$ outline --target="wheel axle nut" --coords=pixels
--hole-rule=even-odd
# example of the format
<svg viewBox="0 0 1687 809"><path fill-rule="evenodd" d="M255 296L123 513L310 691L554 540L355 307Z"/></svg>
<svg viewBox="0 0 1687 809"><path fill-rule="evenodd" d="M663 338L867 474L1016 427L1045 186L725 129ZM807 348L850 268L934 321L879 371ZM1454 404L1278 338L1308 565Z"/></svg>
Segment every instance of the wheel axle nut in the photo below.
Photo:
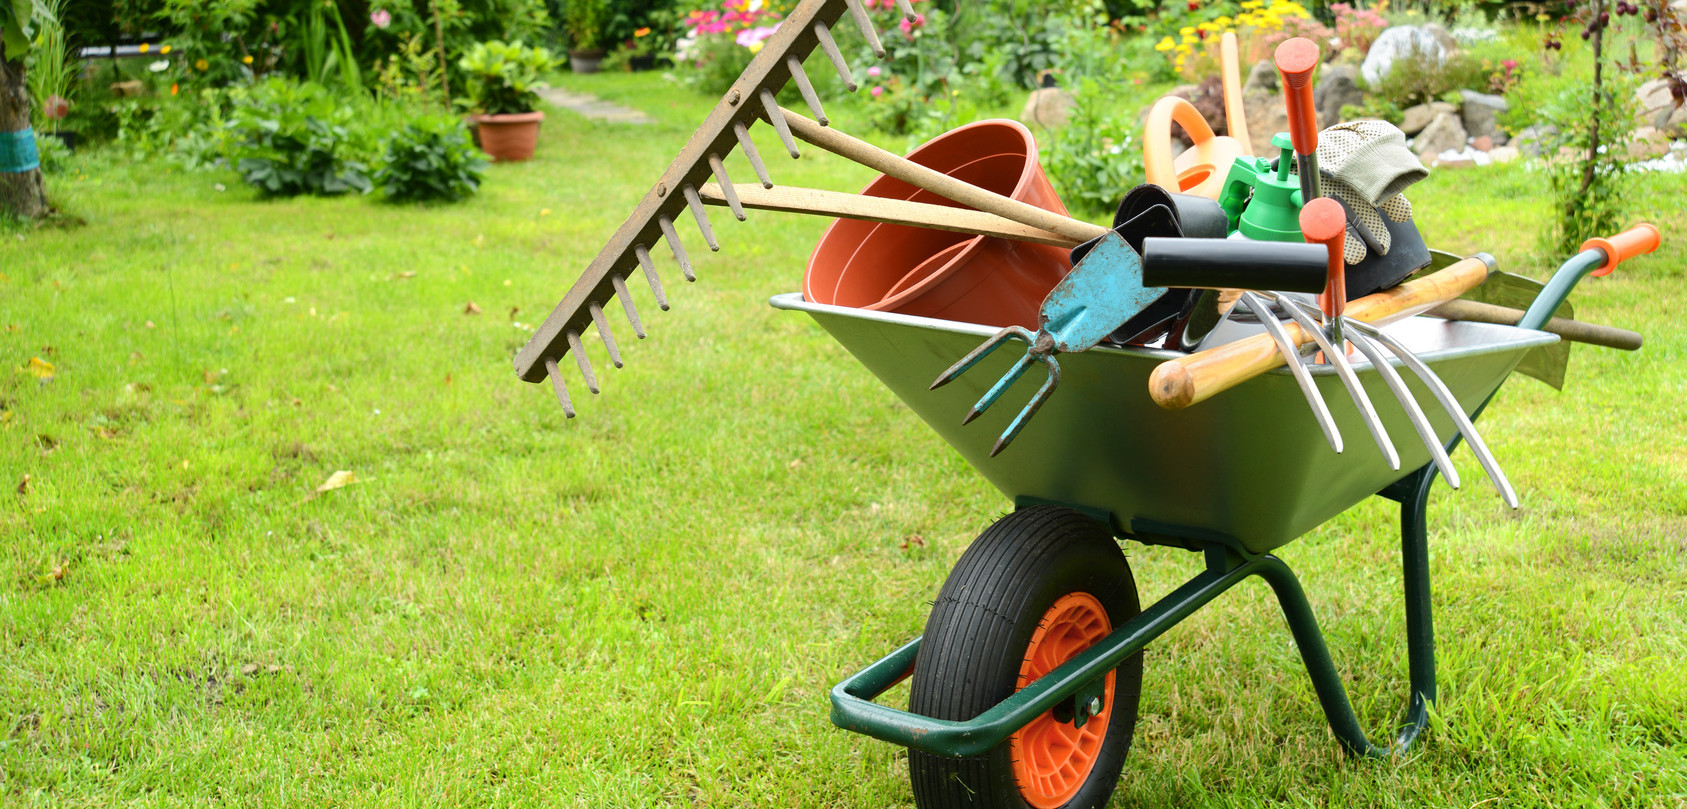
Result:
<svg viewBox="0 0 1687 809"><path fill-rule="evenodd" d="M1103 702L1100 696L1095 696L1090 699L1086 707L1088 716L1097 716L1103 711Z"/></svg>

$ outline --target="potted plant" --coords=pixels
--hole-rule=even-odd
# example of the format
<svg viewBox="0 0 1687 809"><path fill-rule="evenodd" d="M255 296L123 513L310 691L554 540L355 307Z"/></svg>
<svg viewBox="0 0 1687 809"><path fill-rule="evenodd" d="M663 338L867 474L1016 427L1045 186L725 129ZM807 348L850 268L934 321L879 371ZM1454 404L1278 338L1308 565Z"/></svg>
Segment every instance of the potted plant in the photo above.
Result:
<svg viewBox="0 0 1687 809"><path fill-rule="evenodd" d="M470 120L477 126L481 148L496 161L518 161L530 158L536 144L540 122L544 116L537 110L540 100L538 91L547 87L540 79L542 72L556 68L558 62L547 49L494 40L474 45L460 60L458 66L465 74L471 112Z"/></svg>
<svg viewBox="0 0 1687 809"><path fill-rule="evenodd" d="M577 73L596 73L605 54L601 42L608 13L607 0L566 0L564 11L564 25L573 40L573 47L569 52L570 68Z"/></svg>

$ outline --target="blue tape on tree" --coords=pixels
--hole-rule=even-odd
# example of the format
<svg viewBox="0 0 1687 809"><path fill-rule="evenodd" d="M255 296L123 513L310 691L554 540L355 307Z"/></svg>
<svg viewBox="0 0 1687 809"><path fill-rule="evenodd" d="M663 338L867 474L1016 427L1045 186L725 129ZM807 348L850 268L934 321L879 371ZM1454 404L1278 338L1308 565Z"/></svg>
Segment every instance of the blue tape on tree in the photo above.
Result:
<svg viewBox="0 0 1687 809"><path fill-rule="evenodd" d="M0 133L0 173L23 173L39 167L39 156L33 130L29 126L19 131Z"/></svg>

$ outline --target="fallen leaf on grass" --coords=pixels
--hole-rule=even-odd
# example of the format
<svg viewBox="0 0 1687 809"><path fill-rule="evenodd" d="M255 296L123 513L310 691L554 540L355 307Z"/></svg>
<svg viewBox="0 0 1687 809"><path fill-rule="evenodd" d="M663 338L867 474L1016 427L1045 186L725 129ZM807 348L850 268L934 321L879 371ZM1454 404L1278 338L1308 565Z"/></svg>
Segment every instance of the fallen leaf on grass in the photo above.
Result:
<svg viewBox="0 0 1687 809"><path fill-rule="evenodd" d="M28 495L31 481L31 475L26 473L23 476L16 489L19 495Z"/></svg>
<svg viewBox="0 0 1687 809"><path fill-rule="evenodd" d="M414 271L402 271L392 275L390 280L406 280L414 277L418 274Z"/></svg>
<svg viewBox="0 0 1687 809"><path fill-rule="evenodd" d="M29 374L43 381L49 381L53 379L57 371L53 364L38 357L33 357L20 370L20 372Z"/></svg>
<svg viewBox="0 0 1687 809"><path fill-rule="evenodd" d="M482 313L482 309L474 301L469 301L463 311L463 314L468 315L477 315Z"/></svg>
<svg viewBox="0 0 1687 809"><path fill-rule="evenodd" d="M510 310L508 315L509 319L513 321L521 309L517 306L512 306Z"/></svg>
<svg viewBox="0 0 1687 809"><path fill-rule="evenodd" d="M333 473L321 484L315 490L316 495L349 485L357 481L356 474L348 470L338 470Z"/></svg>

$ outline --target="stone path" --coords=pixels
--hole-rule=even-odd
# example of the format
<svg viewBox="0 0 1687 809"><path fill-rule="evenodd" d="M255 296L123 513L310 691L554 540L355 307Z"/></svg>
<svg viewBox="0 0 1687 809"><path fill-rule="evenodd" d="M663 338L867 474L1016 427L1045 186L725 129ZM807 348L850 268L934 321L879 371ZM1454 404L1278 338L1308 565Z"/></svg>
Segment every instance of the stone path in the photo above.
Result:
<svg viewBox="0 0 1687 809"><path fill-rule="evenodd" d="M591 94L575 93L558 88L549 88L540 92L541 97L552 105L573 111L593 120L601 120L615 123L640 125L654 123L654 119L637 110L624 107L599 99Z"/></svg>

